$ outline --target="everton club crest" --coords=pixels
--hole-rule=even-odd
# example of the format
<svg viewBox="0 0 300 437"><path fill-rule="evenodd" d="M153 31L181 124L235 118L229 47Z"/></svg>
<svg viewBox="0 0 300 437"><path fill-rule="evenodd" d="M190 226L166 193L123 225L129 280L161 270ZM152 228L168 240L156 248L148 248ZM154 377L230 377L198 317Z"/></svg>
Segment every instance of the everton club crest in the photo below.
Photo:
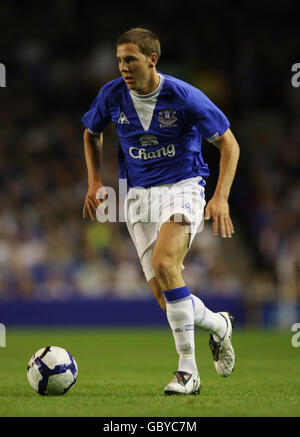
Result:
<svg viewBox="0 0 300 437"><path fill-rule="evenodd" d="M170 108L168 108L159 112L158 117L158 121L160 122L160 126L161 128L168 127L177 127L177 123L175 123L177 120L176 111Z"/></svg>

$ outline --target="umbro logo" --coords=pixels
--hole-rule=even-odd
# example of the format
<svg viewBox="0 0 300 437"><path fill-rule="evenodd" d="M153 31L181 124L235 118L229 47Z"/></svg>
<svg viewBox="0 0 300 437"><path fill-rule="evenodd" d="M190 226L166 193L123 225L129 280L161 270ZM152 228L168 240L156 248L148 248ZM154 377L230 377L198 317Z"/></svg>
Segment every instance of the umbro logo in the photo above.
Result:
<svg viewBox="0 0 300 437"><path fill-rule="evenodd" d="M121 112L118 120L118 123L124 124L128 124L130 123L127 118L125 114L123 113L125 112Z"/></svg>

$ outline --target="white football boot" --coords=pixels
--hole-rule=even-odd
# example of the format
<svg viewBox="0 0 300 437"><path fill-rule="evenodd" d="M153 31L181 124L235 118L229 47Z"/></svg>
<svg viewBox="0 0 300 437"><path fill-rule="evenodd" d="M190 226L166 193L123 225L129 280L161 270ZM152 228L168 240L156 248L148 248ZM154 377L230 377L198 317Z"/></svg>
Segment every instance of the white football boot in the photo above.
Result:
<svg viewBox="0 0 300 437"><path fill-rule="evenodd" d="M223 338L220 342L215 341L212 334L210 334L209 346L210 346L212 353L216 370L219 375L225 377L229 376L233 372L235 363L235 355L231 340L232 334L234 327L234 317L227 312L221 312L219 313L226 321L227 325L227 329L225 334Z"/></svg>
<svg viewBox="0 0 300 437"><path fill-rule="evenodd" d="M166 395L181 394L185 395L194 394L199 394L201 389L200 378L198 374L192 374L187 372L181 371L174 372L174 377L168 385L164 388L164 392Z"/></svg>

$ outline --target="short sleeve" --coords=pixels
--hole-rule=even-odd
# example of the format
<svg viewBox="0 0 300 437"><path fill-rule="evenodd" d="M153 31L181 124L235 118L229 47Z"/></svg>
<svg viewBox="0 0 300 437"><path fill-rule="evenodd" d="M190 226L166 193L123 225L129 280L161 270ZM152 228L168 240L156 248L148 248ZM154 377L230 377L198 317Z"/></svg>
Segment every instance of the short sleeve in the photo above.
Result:
<svg viewBox="0 0 300 437"><path fill-rule="evenodd" d="M100 134L111 120L106 101L104 89L102 88L94 101L93 101L89 111L86 112L81 119L86 129L90 131L93 134Z"/></svg>
<svg viewBox="0 0 300 437"><path fill-rule="evenodd" d="M188 118L198 129L201 134L208 142L212 142L216 140L229 128L230 124L227 118L221 110L202 92L196 88L190 87L189 94L187 101L186 111Z"/></svg>

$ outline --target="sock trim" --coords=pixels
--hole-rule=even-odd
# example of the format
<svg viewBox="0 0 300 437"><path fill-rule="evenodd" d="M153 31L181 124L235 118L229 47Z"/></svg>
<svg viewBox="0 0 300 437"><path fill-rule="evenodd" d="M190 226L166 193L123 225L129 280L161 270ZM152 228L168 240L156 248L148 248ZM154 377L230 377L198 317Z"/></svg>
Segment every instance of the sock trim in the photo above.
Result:
<svg viewBox="0 0 300 437"><path fill-rule="evenodd" d="M191 295L189 290L187 286L182 287L176 288L171 290L163 291L165 298L168 303L173 303L184 300L191 299Z"/></svg>

